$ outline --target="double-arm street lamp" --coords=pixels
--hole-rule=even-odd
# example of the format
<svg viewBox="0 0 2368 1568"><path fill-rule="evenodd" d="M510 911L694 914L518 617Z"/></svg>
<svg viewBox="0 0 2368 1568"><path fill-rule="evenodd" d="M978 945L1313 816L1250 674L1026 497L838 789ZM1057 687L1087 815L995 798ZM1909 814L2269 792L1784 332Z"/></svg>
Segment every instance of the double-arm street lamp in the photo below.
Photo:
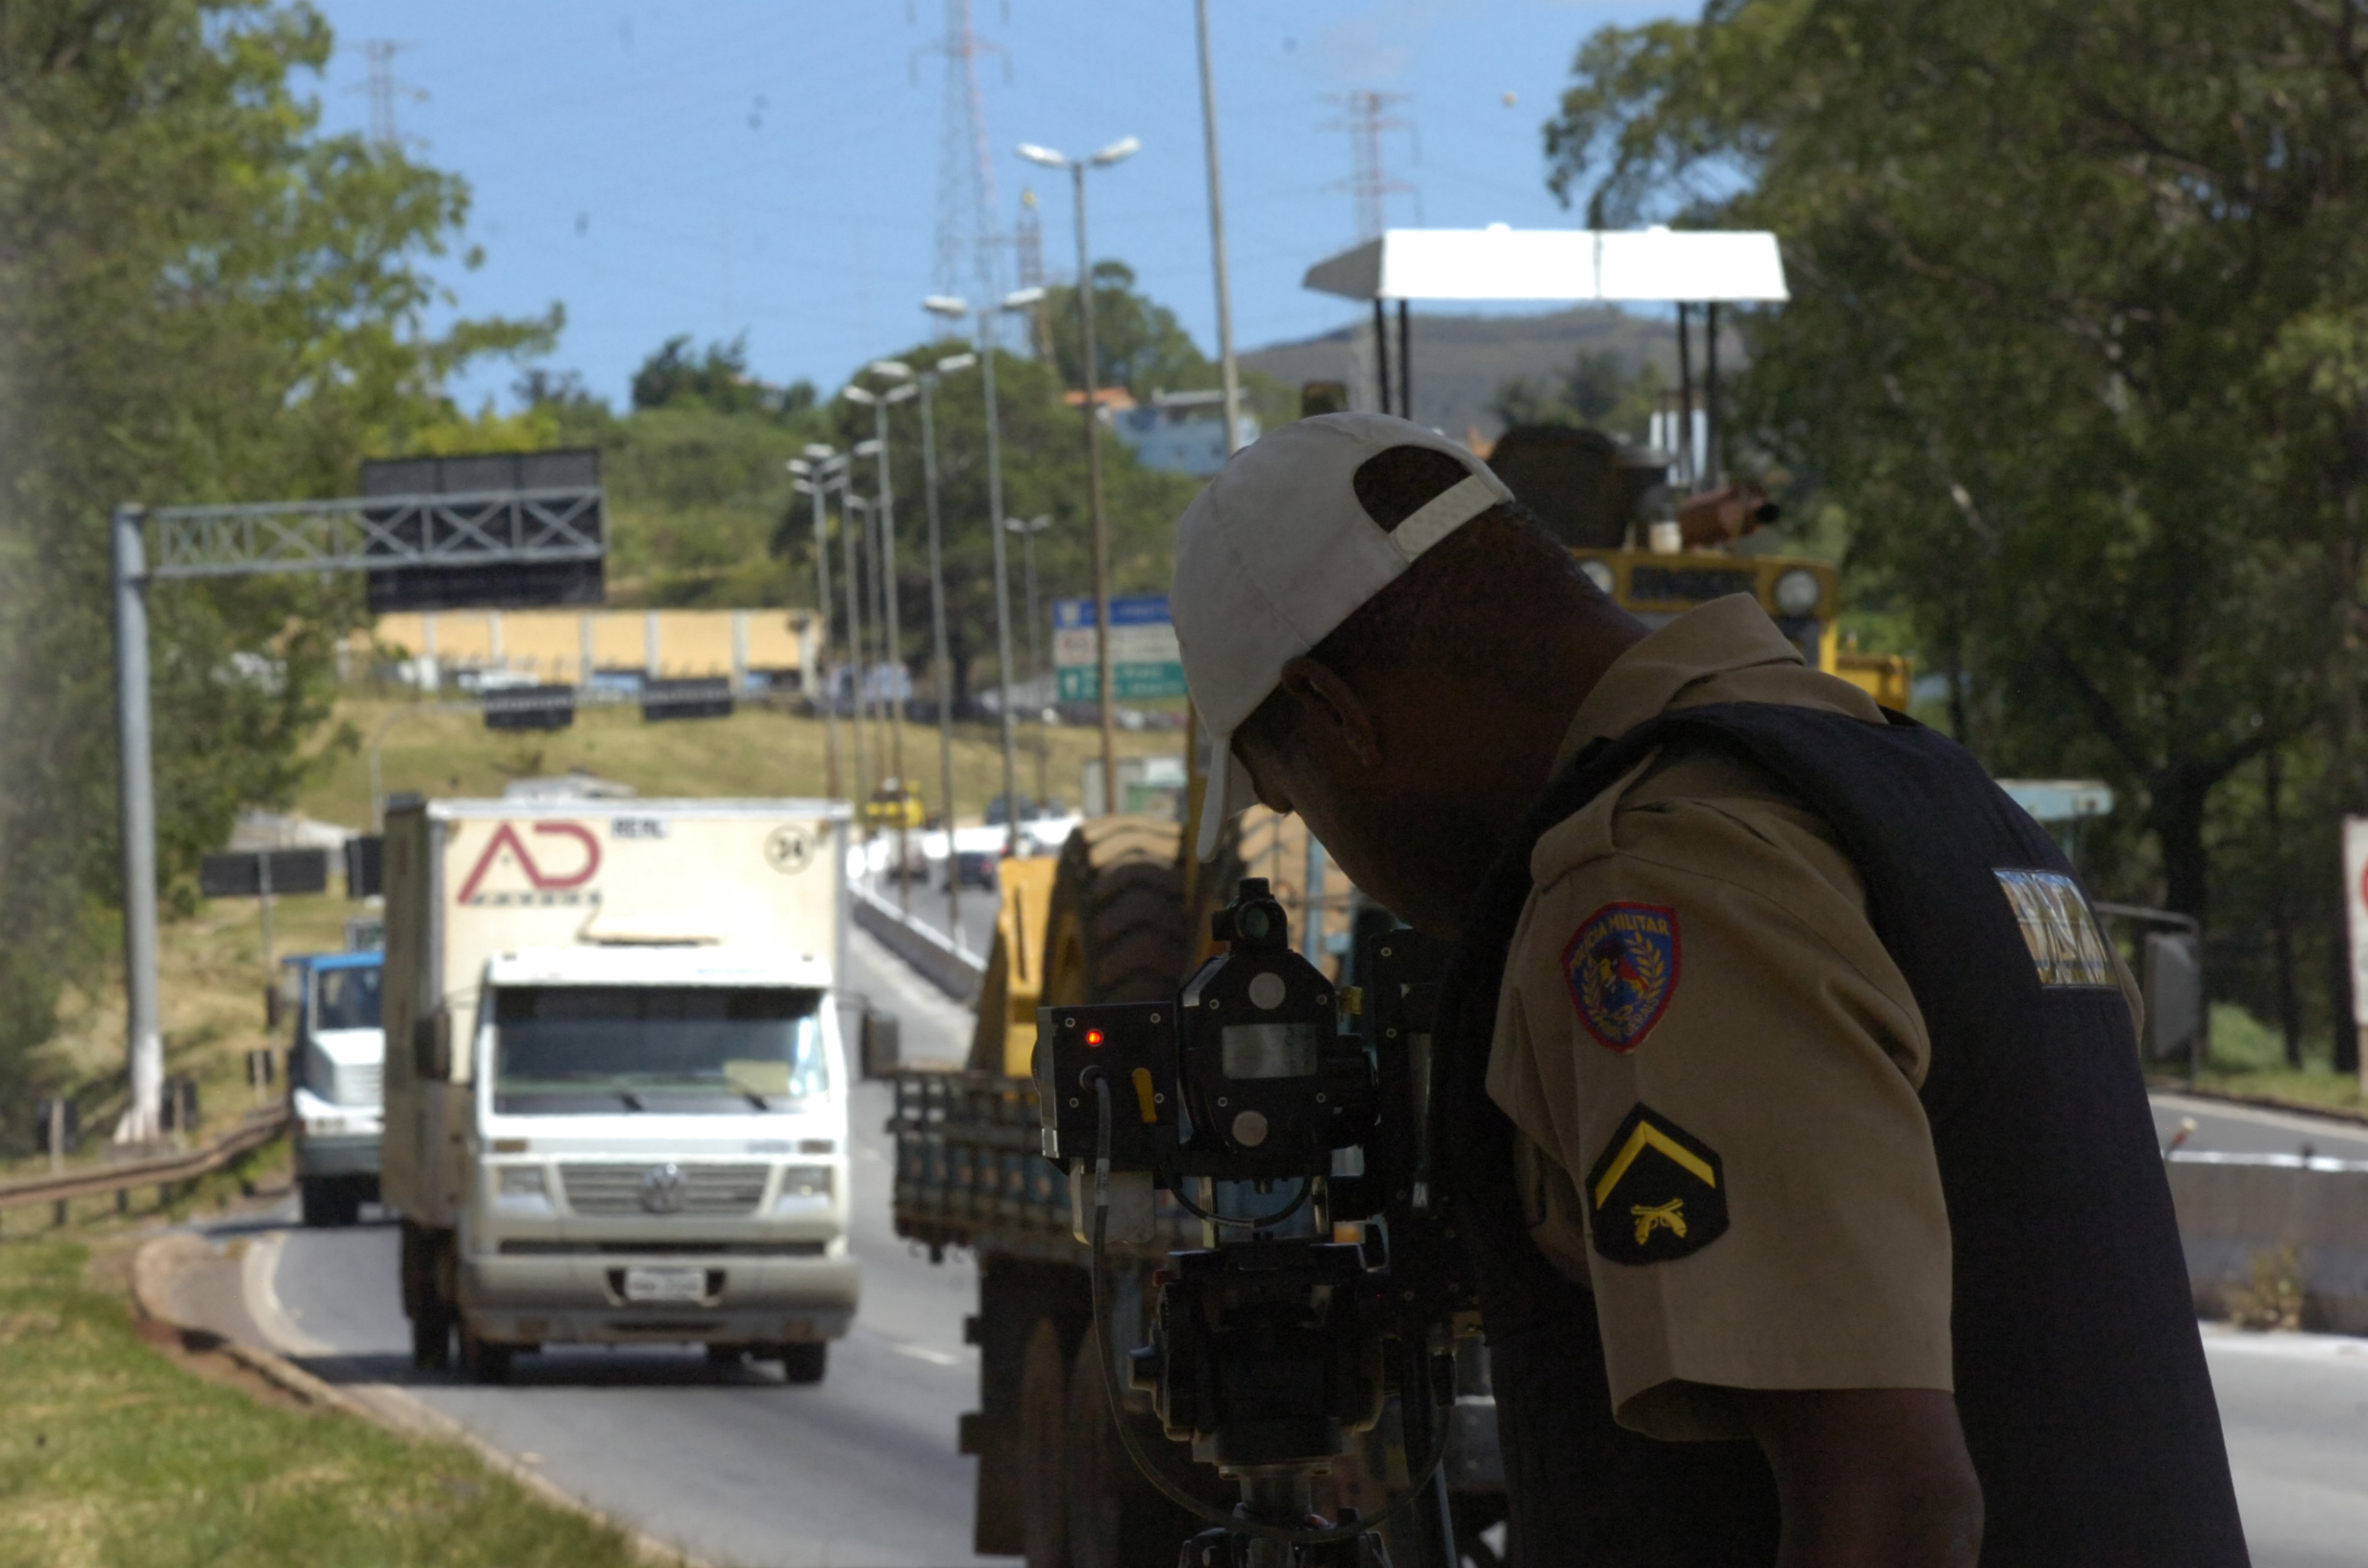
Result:
<svg viewBox="0 0 2368 1568"><path fill-rule="evenodd" d="M1007 553L1001 528L996 526L1004 511L999 448L999 419L995 375L994 312L1025 310L1043 300L1044 290L1032 287L1012 292L991 306L950 296L929 296L923 301L925 309L950 320L973 319L982 379L988 478L988 515L993 552L999 665L1000 732L1007 854L1018 854L1019 818L1012 706L1013 659L1010 627Z"/></svg>
<svg viewBox="0 0 2368 1568"><path fill-rule="evenodd" d="M813 531L817 576L817 601L821 635L815 655L821 671L826 727L827 794L834 798L842 796L842 765L830 625L830 571L828 551L826 499L831 483L843 481L851 458L826 445L812 444L806 447L802 457L790 459L785 466L793 476L793 489L813 499Z"/></svg>
<svg viewBox="0 0 2368 1568"><path fill-rule="evenodd" d="M1042 165L1069 171L1073 178L1077 251L1076 289L1082 324L1082 359L1098 657L1098 664L1103 798L1114 805L1119 799L1115 740L1115 716L1108 532L1101 472L1094 289L1089 254L1085 176L1089 169L1106 167L1132 156L1142 144L1130 135L1080 159L1033 144L1021 144L1016 150L1021 158Z"/></svg>

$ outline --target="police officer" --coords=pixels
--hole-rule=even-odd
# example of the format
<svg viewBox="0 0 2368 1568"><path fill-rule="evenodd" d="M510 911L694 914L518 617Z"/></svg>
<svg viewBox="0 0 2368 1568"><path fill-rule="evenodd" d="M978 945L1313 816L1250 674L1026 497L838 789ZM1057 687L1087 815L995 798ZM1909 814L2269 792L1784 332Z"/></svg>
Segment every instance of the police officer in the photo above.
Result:
<svg viewBox="0 0 2368 1568"><path fill-rule="evenodd" d="M1517 1559L1530 1563L2222 1567L2246 1561L2220 1429L2134 1045L2136 998L2060 853L1961 748L1812 669L1750 598L1716 600L1652 630L1596 589L1483 465L1450 441L1385 415L1333 414L1287 425L1234 457L1180 521L1172 605L1191 691L1213 750L1198 853L1251 798L1298 814L1362 889L1412 924L1460 944L1443 1008L1441 1092L1458 1222L1470 1253L1492 1353Z"/></svg>

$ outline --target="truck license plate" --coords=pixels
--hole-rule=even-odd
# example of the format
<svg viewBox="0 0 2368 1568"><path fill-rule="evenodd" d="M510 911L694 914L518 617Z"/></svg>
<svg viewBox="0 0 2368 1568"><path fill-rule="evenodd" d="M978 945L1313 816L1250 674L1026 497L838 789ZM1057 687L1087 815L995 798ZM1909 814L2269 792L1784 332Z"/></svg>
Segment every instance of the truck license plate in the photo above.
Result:
<svg viewBox="0 0 2368 1568"><path fill-rule="evenodd" d="M631 1266L625 1271L624 1295L629 1302L673 1303L699 1302L706 1295L706 1270L697 1267Z"/></svg>

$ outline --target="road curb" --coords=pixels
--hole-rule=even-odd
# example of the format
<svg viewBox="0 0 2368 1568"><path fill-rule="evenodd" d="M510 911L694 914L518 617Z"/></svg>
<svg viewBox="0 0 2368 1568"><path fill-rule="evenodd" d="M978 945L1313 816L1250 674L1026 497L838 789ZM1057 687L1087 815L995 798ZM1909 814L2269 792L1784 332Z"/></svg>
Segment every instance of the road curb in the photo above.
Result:
<svg viewBox="0 0 2368 1568"><path fill-rule="evenodd" d="M224 1340L218 1348L234 1361L306 1403L365 1420L408 1440L437 1440L457 1443L541 1501L619 1531L637 1560L656 1568L717 1568L711 1563L666 1544L558 1486L533 1467L498 1449L461 1424L394 1384L375 1384L340 1389L266 1348ZM183 1334L210 1333L181 1321L170 1309L160 1286L166 1247L197 1239L185 1232L173 1232L148 1239L136 1251L131 1269L133 1303L139 1315Z"/></svg>

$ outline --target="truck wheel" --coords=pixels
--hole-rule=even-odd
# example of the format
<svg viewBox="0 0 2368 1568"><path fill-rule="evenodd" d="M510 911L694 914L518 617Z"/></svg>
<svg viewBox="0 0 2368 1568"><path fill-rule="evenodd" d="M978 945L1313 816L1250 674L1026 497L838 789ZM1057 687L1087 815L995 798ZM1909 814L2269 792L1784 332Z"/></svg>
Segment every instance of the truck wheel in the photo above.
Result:
<svg viewBox="0 0 2368 1568"><path fill-rule="evenodd" d="M413 1366L422 1370L440 1370L451 1365L451 1340L456 1315L443 1286L439 1259L444 1239L407 1220L403 1224L401 1264L404 1305L411 1323Z"/></svg>
<svg viewBox="0 0 2368 1568"><path fill-rule="evenodd" d="M786 1383L794 1384L815 1384L824 1382L826 1373L828 1344L823 1341L786 1343L781 1348L781 1356Z"/></svg>
<svg viewBox="0 0 2368 1568"><path fill-rule="evenodd" d="M1042 998L1046 1006L1155 1000L1172 997L1190 967L1195 944L1186 915L1178 859L1182 835L1178 823L1142 815L1120 815L1090 820L1077 827L1063 848L1055 876L1047 928Z"/></svg>
<svg viewBox="0 0 2368 1568"><path fill-rule="evenodd" d="M499 1384L507 1382L512 1364L512 1347L486 1341L463 1321L460 1330L460 1371L468 1382L482 1384Z"/></svg>
<svg viewBox="0 0 2368 1568"><path fill-rule="evenodd" d="M1069 1561L1073 1568L1122 1568L1134 1564L1167 1561L1188 1538L1204 1527L1167 1500L1142 1474L1124 1449L1110 1415L1102 1370L1090 1333L1079 1346L1068 1384L1067 1455L1071 1480L1068 1514ZM1147 1447L1164 1446L1164 1436L1139 1418L1134 1429Z"/></svg>
<svg viewBox="0 0 2368 1568"><path fill-rule="evenodd" d="M304 1178L298 1182L302 1223L306 1228L322 1228L335 1224L335 1196L332 1189L332 1182L326 1178Z"/></svg>
<svg viewBox="0 0 2368 1568"><path fill-rule="evenodd" d="M363 1187L360 1179L349 1177L336 1180L330 1185L328 1224L337 1227L350 1227L358 1224L363 1199Z"/></svg>
<svg viewBox="0 0 2368 1568"><path fill-rule="evenodd" d="M1057 1325L1048 1317L1038 1321L1029 1339L1023 1363L1019 1396L1020 1496L1023 1536L1027 1568L1067 1568L1068 1495L1072 1479L1067 1472L1067 1364Z"/></svg>

